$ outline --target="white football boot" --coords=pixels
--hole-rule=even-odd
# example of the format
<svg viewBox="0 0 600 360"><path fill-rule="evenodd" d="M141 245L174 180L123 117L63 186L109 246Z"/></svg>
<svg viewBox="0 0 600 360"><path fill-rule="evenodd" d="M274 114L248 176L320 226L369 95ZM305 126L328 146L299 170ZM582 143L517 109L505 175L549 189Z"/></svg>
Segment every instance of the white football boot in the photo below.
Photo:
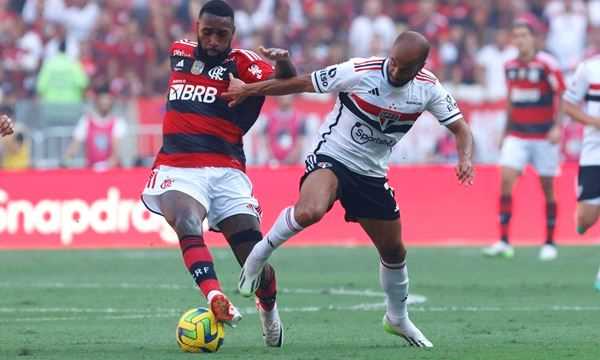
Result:
<svg viewBox="0 0 600 360"><path fill-rule="evenodd" d="M425 348L432 348L433 345L412 322L408 317L402 319L400 323L394 325L385 314L383 318L383 323L384 331L393 335L399 336L405 339L410 346Z"/></svg>
<svg viewBox="0 0 600 360"><path fill-rule="evenodd" d="M238 284L238 289L241 295L245 297L249 297L255 294L256 291L260 285L261 279L262 271L266 262L257 266L252 267L258 271L254 272L249 272L245 263L242 268L240 274L240 278Z"/></svg>
<svg viewBox="0 0 600 360"><path fill-rule="evenodd" d="M489 247L483 249L483 255L491 257L499 257L510 258L514 257L514 251L513 247L509 244L502 241L498 241Z"/></svg>
<svg viewBox="0 0 600 360"><path fill-rule="evenodd" d="M272 310L268 311L263 308L258 299L256 299L256 304L261 324L263 338L266 346L273 347L282 347L284 342L284 329L277 308L277 304L275 304Z"/></svg>
<svg viewBox="0 0 600 360"><path fill-rule="evenodd" d="M539 255L539 259L542 261L551 261L556 259L558 255L558 251L555 245L547 244L546 244L541 247Z"/></svg>

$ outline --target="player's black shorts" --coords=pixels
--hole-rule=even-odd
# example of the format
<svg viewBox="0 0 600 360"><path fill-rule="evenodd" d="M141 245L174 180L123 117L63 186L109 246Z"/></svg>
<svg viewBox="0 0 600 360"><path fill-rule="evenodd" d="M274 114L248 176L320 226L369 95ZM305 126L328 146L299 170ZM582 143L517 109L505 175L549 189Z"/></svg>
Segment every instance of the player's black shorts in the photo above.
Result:
<svg viewBox="0 0 600 360"><path fill-rule="evenodd" d="M596 166L580 166L578 174L578 201L600 200L600 165Z"/></svg>
<svg viewBox="0 0 600 360"><path fill-rule="evenodd" d="M310 155L306 163L306 172L301 179L300 186L311 173L319 169L331 169L338 179L338 192L337 196L346 212L344 220L354 222L361 218L369 219L388 220L394 220L399 218L399 211L395 199L394 191L389 185L386 178L371 177L358 174L349 170L345 165L326 155Z"/></svg>

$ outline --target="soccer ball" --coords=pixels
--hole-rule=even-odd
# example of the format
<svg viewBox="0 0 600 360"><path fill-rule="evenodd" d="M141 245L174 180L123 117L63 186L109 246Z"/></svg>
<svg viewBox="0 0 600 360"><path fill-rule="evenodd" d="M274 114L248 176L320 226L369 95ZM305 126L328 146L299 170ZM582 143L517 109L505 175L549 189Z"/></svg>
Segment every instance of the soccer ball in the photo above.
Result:
<svg viewBox="0 0 600 360"><path fill-rule="evenodd" d="M179 347L185 352L216 352L223 343L225 334L222 322L216 320L211 310L202 307L190 309L183 314L178 323L176 330L176 337Z"/></svg>

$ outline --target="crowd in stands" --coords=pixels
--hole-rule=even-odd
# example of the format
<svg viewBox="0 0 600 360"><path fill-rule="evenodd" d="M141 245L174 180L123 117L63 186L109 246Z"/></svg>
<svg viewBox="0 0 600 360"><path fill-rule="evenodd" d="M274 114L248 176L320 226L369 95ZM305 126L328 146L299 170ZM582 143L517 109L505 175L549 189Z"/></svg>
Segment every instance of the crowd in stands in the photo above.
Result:
<svg viewBox="0 0 600 360"><path fill-rule="evenodd" d="M505 98L503 62L516 54L510 43L510 26L518 17L527 17L539 33L539 46L554 55L565 74L569 74L581 60L600 49L600 0L419 0L228 0L236 10L236 35L233 47L255 49L260 46L288 48L299 72L307 72L353 57L384 55L398 32L407 28L419 31L426 35L433 45L428 65L441 81L457 91L457 96L492 102ZM183 38L195 39L195 20L203 1L183 0L0 0L0 112L14 114L19 102L30 101L45 104L89 104L98 88L107 89L119 101L125 103L144 97L163 96L169 75L168 50L172 41ZM257 134L262 138L254 143L270 149L256 163L265 163L277 158L275 147L268 143L277 138L266 124ZM449 148L442 132L430 155L416 159L420 161L451 161L452 155L443 155L443 148ZM314 125L302 124L293 130L294 138L305 134L308 139ZM272 114L264 114L267 123ZM127 119L127 123L135 123L137 119ZM294 163L302 157L293 155Z"/></svg>

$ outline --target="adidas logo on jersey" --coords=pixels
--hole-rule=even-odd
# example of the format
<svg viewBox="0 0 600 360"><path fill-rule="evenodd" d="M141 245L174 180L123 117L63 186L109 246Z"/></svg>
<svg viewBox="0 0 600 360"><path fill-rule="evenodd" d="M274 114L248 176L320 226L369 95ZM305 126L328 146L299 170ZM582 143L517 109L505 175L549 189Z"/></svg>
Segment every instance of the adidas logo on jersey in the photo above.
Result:
<svg viewBox="0 0 600 360"><path fill-rule="evenodd" d="M374 88L372 89L367 93L378 96L381 94L379 94L379 90L378 88Z"/></svg>
<svg viewBox="0 0 600 360"><path fill-rule="evenodd" d="M196 85L182 83L180 84L172 84L169 90L169 101L177 100L192 101L196 101L204 103L214 103L216 100L216 96L218 92L216 88L208 86Z"/></svg>

